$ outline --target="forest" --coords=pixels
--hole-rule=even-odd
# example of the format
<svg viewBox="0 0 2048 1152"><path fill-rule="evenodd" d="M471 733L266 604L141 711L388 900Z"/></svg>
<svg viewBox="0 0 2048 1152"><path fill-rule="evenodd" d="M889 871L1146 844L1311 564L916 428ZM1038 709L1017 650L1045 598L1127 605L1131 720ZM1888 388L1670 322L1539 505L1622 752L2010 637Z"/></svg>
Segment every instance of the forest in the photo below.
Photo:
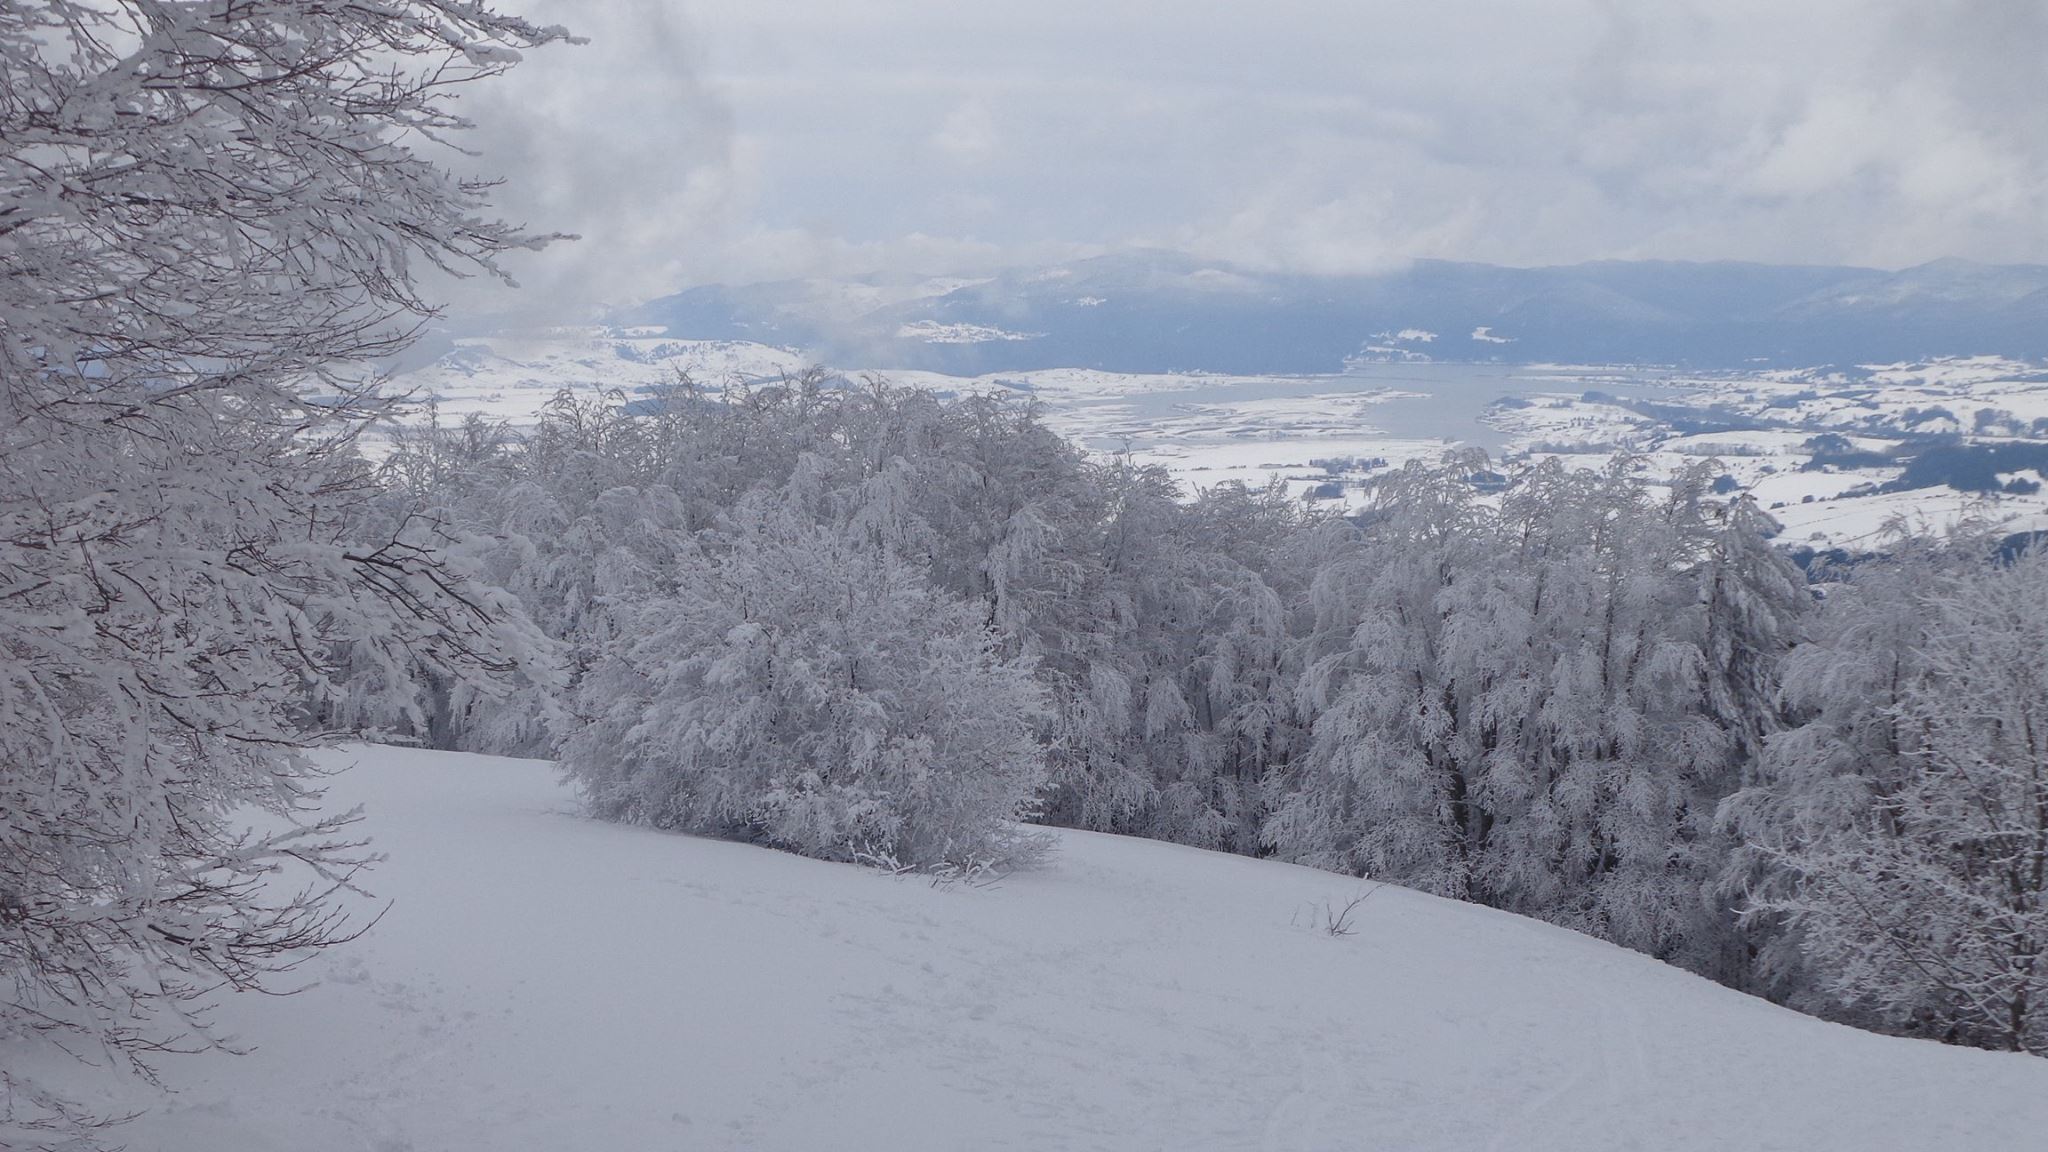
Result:
<svg viewBox="0 0 2048 1152"><path fill-rule="evenodd" d="M1804 572L1771 543L1773 523L1746 498L1714 494L1715 462L1661 477L1622 457L1602 473L1547 462L1503 465L1470 451L1385 474L1355 514L1315 512L1278 489L1184 489L1161 470L1082 452L1039 424L1028 402L849 382L819 373L725 393L681 383L653 397L560 395L534 428L414 426L378 468L386 489L365 535L447 548L469 580L506 592L541 637L502 694L422 669L403 675L341 655L324 724L442 748L557 758L598 816L897 868L983 870L1030 865L1036 824L1100 830L1303 863L1543 918L1833 1019L1962 1043L2048 1053L2035 958L2048 943L2048 779L2044 779L2048 566L1985 532L1928 542L1901 533L1884 553Z"/></svg>

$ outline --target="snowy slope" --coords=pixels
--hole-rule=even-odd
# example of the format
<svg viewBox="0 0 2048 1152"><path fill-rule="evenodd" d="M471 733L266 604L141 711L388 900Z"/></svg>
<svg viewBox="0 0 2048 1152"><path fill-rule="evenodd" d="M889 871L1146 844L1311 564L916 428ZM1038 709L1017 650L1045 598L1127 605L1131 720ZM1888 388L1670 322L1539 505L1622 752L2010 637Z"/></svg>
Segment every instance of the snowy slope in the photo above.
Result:
<svg viewBox="0 0 2048 1152"><path fill-rule="evenodd" d="M392 909L365 939L304 969L320 985L288 999L241 997L221 1016L256 1052L181 1058L165 1068L178 1094L121 1133L133 1152L294 1149L441 1152L686 1149L1276 1149L2011 1150L2039 1148L2048 1129L2048 1061L1872 1036L1795 1015L1606 944L1524 919L1385 887L1356 909L1353 935L1333 938L1312 923L1365 887L1349 878L1149 842L1068 833L1048 867L986 889L947 888L745 846L604 825L580 818L545 763L362 747L333 785L332 803L368 805L371 829L388 856L374 883Z"/></svg>

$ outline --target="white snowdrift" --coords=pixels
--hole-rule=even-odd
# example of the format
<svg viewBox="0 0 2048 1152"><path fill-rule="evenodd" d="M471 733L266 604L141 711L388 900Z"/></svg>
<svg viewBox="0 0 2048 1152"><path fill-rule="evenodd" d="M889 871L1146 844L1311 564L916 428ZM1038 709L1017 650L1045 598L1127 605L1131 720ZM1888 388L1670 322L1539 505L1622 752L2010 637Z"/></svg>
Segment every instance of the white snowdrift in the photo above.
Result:
<svg viewBox="0 0 2048 1152"><path fill-rule="evenodd" d="M547 763L359 747L331 790L336 805L367 804L370 830L388 856L373 885L393 906L368 937L301 970L319 985L291 998L236 997L220 1017L255 1052L174 1059L164 1069L174 1093L119 1135L134 1152L368 1149L377 1152L700 1149L1292 1149L1995 1150L2039 1148L2048 1127L2048 1061L1879 1037L1797 1016L1626 951L1540 923L1386 887L1355 909L1349 937L1317 930L1325 912L1369 887L1347 877L1148 842L1070 833L1045 869L985 889L949 888L740 845L610 826L581 819Z"/></svg>

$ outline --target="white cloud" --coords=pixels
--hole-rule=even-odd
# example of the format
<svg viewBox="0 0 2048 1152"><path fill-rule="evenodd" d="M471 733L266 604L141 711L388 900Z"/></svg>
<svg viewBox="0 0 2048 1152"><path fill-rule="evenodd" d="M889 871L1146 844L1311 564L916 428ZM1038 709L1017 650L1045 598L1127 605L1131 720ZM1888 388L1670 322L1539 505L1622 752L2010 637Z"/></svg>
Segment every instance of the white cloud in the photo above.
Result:
<svg viewBox="0 0 2048 1152"><path fill-rule="evenodd" d="M537 49L507 75L463 94L460 110L478 125L459 144L476 155L455 160L457 171L504 180L493 198L501 214L538 232L567 232L581 239L505 261L523 289L509 294L476 280L456 292L474 310L508 309L551 320L577 317L596 305L643 300L711 269L700 257L745 223L745 166L737 154L729 109L702 79L698 56L703 34L661 0L519 0L519 12L568 27L590 43Z"/></svg>
<svg viewBox="0 0 2048 1152"><path fill-rule="evenodd" d="M970 99L958 104L931 138L932 145L946 156L961 163L972 164L987 160L996 151L997 139L995 123L985 103L978 99Z"/></svg>
<svg viewBox="0 0 2048 1152"><path fill-rule="evenodd" d="M591 48L536 53L492 98L474 104L491 157L520 183L510 202L532 221L587 234L573 254L534 262L567 297L627 297L690 282L879 268L935 272L1145 242L1190 248L1218 259L1306 270L1370 270L1419 256L1526 263L1629 257L1906 264L1946 255L2048 262L2048 105L2032 92L2048 45L2048 6L2003 0L1670 0L1479 0L1448 6L1380 0L1047 0L1015 5L960 5L949 0L691 0L681 21L674 0L509 1L592 34Z"/></svg>

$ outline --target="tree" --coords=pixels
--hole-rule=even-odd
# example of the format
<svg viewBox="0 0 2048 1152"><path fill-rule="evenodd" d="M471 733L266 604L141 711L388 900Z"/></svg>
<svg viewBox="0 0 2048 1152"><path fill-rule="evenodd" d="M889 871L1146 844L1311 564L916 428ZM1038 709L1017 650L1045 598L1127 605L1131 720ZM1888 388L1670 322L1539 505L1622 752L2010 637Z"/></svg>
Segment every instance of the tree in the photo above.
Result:
<svg viewBox="0 0 2048 1152"><path fill-rule="evenodd" d="M1771 718L1755 705L1802 603L1788 564L1761 543L1766 524L1744 507L1703 499L1703 472L1673 478L1663 500L1626 458L1599 474L1549 462L1517 470L1497 503L1481 498L1470 481L1484 460L1458 459L1439 469L1413 464L1381 482L1357 542L1327 563L1315 581L1296 707L1311 726L1307 753L1290 764L1264 837L1284 857L1385 878L1547 919L1727 978L1732 922L1710 898L1728 846L1713 822L1716 804L1737 786L1742 759Z"/></svg>
<svg viewBox="0 0 2048 1152"><path fill-rule="evenodd" d="M1470 800L1473 764L1460 752L1463 683L1446 661L1454 615L1447 602L1468 575L1496 569L1485 557L1495 535L1462 472L1413 462L1380 483L1366 512L1368 534L1327 561L1310 591L1314 625L1308 636L1295 708L1310 720L1311 740L1262 835L1283 857L1338 871L1387 876L1442 895L1472 898L1472 850L1483 832Z"/></svg>
<svg viewBox="0 0 2048 1152"><path fill-rule="evenodd" d="M1871 571L1834 595L1815 638L1789 659L1784 691L1805 722L1768 740L1755 782L1728 802L1723 815L1749 842L1742 862L1751 915L1780 918L1805 964L1801 975L1841 1011L1902 1030L1957 1041L2048 1055L2048 760L2048 557L2032 552L2008 564L1908 555L1896 569Z"/></svg>
<svg viewBox="0 0 2048 1152"><path fill-rule="evenodd" d="M1000 656L996 637L969 603L933 588L922 574L894 556L810 521L784 497L763 495L741 509L735 538L672 597L649 599L636 613L641 639L611 651L584 682L583 711L590 721L565 745L564 767L600 818L758 840L809 855L924 868L1014 863L1028 855L1033 842L1013 825L1031 814L1045 767L1031 727L1042 698L1027 661Z"/></svg>
<svg viewBox="0 0 2048 1152"><path fill-rule="evenodd" d="M414 287L419 266L498 275L498 255L545 241L485 215L487 185L457 178L416 149L466 126L446 101L458 85L503 71L523 49L566 38L469 0L98 0L16 0L0 7L0 981L0 1041L47 1030L83 1036L136 1063L163 1045L210 1042L195 1007L211 989L257 987L270 971L347 932L324 899L369 859L341 816L309 816L318 782L298 750L333 736L316 721L335 694L338 652L395 686L423 667L457 679L510 670L527 639L511 603L448 561L443 528L419 515L377 516L380 487L352 446L356 431L388 408L363 365L404 345L431 308ZM63 1124L61 1103L0 1071L0 1108L16 1125ZM247 832L248 808L286 818L282 832Z"/></svg>

